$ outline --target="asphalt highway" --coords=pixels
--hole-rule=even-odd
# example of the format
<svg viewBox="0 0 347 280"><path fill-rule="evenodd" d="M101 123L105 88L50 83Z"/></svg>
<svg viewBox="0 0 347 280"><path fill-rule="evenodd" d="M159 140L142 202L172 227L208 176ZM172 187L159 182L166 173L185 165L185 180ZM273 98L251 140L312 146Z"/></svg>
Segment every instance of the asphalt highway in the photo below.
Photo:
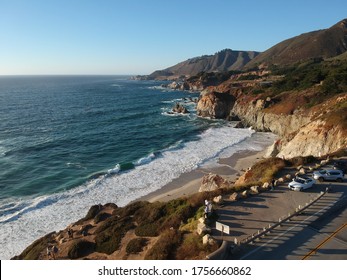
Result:
<svg viewBox="0 0 347 280"><path fill-rule="evenodd" d="M289 190L286 183L280 186L273 191L268 191L244 200L233 202L226 201L225 205L217 210L220 222L230 227L230 233L222 236L219 232L214 229L211 234L217 239L233 242L236 238L240 241L273 223L277 222L279 218L286 216L300 205L302 206L306 203L315 198L328 187L332 187L330 191L301 214L296 216L292 219L251 244L241 246L239 252L227 255L229 259L261 260L281 260L285 259L294 260L347 260L347 182L346 177L342 183L330 182L317 183L315 186L302 192L297 192Z"/></svg>

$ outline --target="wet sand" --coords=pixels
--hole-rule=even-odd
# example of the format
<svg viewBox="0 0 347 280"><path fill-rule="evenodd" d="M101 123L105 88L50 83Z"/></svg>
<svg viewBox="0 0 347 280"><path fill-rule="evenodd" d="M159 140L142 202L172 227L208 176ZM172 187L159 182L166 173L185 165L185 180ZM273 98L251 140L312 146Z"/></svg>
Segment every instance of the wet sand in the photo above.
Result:
<svg viewBox="0 0 347 280"><path fill-rule="evenodd" d="M216 164L200 167L190 172L182 174L179 178L175 179L160 189L140 198L139 200L146 200L150 202L159 201L167 201L181 197L188 196L198 192L199 190L202 178L205 174L212 173L220 175L234 182L246 169L250 167L256 162L262 159L266 151L266 147L261 151L252 151L248 150L240 151L227 158L219 158Z"/></svg>

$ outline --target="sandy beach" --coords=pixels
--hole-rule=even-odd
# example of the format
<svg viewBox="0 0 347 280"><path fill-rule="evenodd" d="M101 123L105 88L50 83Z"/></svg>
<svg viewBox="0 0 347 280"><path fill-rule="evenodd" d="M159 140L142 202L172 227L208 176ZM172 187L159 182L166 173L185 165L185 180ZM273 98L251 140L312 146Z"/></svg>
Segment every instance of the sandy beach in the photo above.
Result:
<svg viewBox="0 0 347 280"><path fill-rule="evenodd" d="M222 176L234 182L246 169L250 167L256 162L262 159L266 151L267 146L264 146L262 151L255 151L245 150L239 151L227 158L219 158L216 164L209 166L204 166L187 173L185 173L160 189L140 198L139 200L146 200L150 202L161 201L165 202L177 198L191 195L198 192L199 190L202 178L205 174L214 173Z"/></svg>

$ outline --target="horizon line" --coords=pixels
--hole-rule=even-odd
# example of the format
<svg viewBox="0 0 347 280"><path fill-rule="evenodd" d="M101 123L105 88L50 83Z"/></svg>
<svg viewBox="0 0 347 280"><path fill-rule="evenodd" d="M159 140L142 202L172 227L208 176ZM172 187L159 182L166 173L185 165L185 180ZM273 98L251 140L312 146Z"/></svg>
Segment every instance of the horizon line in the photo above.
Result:
<svg viewBox="0 0 347 280"><path fill-rule="evenodd" d="M141 74L0 74L0 77L18 76L137 76Z"/></svg>

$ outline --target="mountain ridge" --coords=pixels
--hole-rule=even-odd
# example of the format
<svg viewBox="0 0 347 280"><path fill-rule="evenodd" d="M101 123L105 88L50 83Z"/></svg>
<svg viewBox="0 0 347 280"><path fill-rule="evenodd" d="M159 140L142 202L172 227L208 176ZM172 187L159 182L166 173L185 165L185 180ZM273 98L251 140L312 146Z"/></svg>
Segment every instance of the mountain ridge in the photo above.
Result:
<svg viewBox="0 0 347 280"><path fill-rule="evenodd" d="M258 55L258 56L245 65L245 69L249 69L258 66L262 64L269 65L273 64L278 65L286 65L315 58L322 58L324 59L333 57L341 54L347 51L347 19L343 19L329 28L308 32L282 41Z"/></svg>
<svg viewBox="0 0 347 280"><path fill-rule="evenodd" d="M226 72L232 70L239 70L243 68L246 64L259 54L259 52L253 51L240 51L228 49L225 49L218 52L213 55L205 55L188 59L184 61L180 62L175 65L162 70L158 70L154 72L147 76L147 79L171 79L178 78L181 76L187 77L196 75L201 72Z"/></svg>

